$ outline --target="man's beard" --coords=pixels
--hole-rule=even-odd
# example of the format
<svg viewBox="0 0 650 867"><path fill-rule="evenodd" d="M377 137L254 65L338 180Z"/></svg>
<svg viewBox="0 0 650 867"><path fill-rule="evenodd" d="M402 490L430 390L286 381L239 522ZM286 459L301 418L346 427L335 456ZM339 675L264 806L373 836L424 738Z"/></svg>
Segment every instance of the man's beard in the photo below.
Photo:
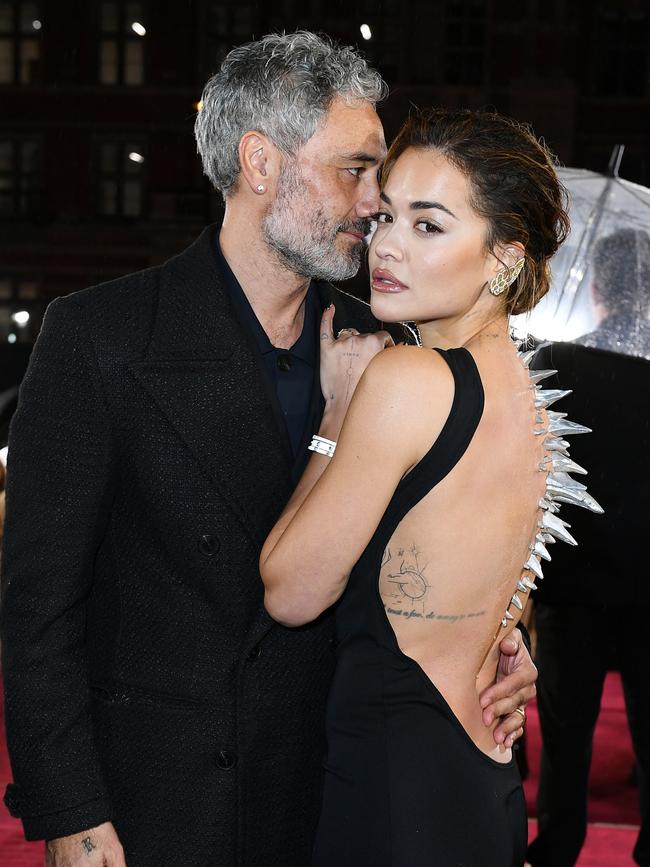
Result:
<svg viewBox="0 0 650 867"><path fill-rule="evenodd" d="M304 193L306 186L297 168L285 162L280 173L277 195L262 223L263 238L284 265L294 273L304 277L325 280L344 280L354 276L359 269L364 251L364 242L348 243L347 249L341 250L336 245L338 233L342 231L367 232L366 220L346 221L333 227L321 206Z"/></svg>

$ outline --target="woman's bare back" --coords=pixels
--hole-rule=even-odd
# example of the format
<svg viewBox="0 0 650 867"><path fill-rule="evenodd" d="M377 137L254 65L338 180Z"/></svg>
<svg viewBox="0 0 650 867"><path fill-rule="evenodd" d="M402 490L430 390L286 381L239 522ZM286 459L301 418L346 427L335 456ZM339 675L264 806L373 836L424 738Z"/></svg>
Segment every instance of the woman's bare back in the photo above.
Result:
<svg viewBox="0 0 650 867"><path fill-rule="evenodd" d="M416 661L440 691L476 745L494 758L508 760L509 754L495 746L491 732L483 723L477 694L495 678L499 642L520 617L519 600L524 607L529 588L521 583L523 568L534 544L539 516L539 502L545 491L545 472L540 471L546 453L542 437L534 435L536 418L540 418L530 377L511 341L483 336L467 345L479 372L484 394L484 408L478 427L458 464L402 519L384 552L378 588L401 651Z"/></svg>

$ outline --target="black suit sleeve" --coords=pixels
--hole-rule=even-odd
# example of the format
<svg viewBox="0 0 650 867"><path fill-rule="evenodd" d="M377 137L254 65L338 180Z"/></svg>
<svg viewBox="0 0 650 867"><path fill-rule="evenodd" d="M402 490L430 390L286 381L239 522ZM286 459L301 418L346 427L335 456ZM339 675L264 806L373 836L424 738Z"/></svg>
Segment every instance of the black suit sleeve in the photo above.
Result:
<svg viewBox="0 0 650 867"><path fill-rule="evenodd" d="M2 566L2 650L7 738L15 784L9 786L4 800L12 814L22 819L27 839L53 838L77 832L111 819L111 809L102 780L92 734L85 631L87 603L92 593L94 556L106 530L110 506L113 453L111 426L94 355L82 328L76 299L59 299L50 305L25 378L10 433L7 475L7 508Z"/></svg>

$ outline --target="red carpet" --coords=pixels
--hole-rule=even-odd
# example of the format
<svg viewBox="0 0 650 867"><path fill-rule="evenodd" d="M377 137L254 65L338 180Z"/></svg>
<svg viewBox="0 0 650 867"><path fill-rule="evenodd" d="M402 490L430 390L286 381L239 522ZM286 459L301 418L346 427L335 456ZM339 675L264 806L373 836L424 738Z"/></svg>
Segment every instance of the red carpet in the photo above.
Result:
<svg viewBox="0 0 650 867"><path fill-rule="evenodd" d="M626 718L620 676L611 672L607 677L601 704L601 710L595 733L589 792L589 827L587 839L578 862L578 867L635 867L631 855L640 821L638 791L629 781L634 762L632 747ZM527 725L529 776L524 785L530 816L534 816L539 770L539 757L541 742L538 717L535 706L529 706ZM536 830L536 822L529 822L529 839L533 840Z"/></svg>
<svg viewBox="0 0 650 867"><path fill-rule="evenodd" d="M638 825L640 821L638 798L638 791L629 781L634 762L632 747L626 719L620 676L611 672L607 677L601 705L601 710L595 733L589 795L589 822L631 825ZM539 755L541 744L538 717L534 707L529 707L527 727L529 769L530 773L525 788L530 816L535 816L535 803L539 770Z"/></svg>
<svg viewBox="0 0 650 867"><path fill-rule="evenodd" d="M601 825L589 824L587 838L576 867L636 867L631 855L637 836L637 828L633 827L614 825ZM536 820L529 820L529 840L533 839L536 832Z"/></svg>
<svg viewBox="0 0 650 867"><path fill-rule="evenodd" d="M629 784L629 775L633 765L633 755L626 722L620 681L617 675L610 674L607 679L600 716L596 731L590 789L590 824L586 843L577 867L634 867L631 853L636 837L635 826L639 824L638 791ZM0 867L43 867L43 844L24 843L19 823L10 817L4 806L0 803ZM530 776L525 785L530 813L534 815L535 797L539 767L539 753L540 743L539 726L535 708L529 708L527 728ZM0 739L0 791L4 789L11 776L2 735ZM535 821L530 821L530 839L535 835Z"/></svg>

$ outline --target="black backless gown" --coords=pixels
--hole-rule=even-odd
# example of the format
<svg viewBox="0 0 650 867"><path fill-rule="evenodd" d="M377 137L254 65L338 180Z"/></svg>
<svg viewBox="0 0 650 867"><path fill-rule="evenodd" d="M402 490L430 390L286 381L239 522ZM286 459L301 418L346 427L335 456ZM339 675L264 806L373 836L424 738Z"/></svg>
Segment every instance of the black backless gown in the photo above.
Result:
<svg viewBox="0 0 650 867"><path fill-rule="evenodd" d="M386 616L378 585L382 554L396 528L407 512L453 469L469 445L482 415L484 396L480 377L471 354L465 348L440 352L450 366L456 384L451 412L437 441L414 469L401 480L375 533L353 571L337 612L337 668L329 700L327 719L328 747L323 805L313 854L313 867L522 867L526 848L526 812L520 777L514 760L502 764L489 758L473 743L439 691L416 662L402 653Z"/></svg>

